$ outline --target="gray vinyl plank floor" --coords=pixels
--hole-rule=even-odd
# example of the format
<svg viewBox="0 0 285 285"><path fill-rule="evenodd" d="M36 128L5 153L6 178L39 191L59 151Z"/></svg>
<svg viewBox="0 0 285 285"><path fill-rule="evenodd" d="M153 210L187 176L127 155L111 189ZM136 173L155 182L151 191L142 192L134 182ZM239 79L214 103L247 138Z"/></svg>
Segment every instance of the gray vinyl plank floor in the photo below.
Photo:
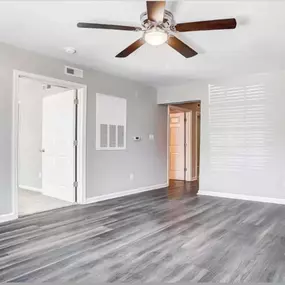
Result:
<svg viewBox="0 0 285 285"><path fill-rule="evenodd" d="M171 189L162 189L87 205L77 205L22 217L15 221L0 225L0 282L51 282L55 281L66 282L160 282L285 282L285 206L203 196L192 196L188 189L176 185Z"/></svg>

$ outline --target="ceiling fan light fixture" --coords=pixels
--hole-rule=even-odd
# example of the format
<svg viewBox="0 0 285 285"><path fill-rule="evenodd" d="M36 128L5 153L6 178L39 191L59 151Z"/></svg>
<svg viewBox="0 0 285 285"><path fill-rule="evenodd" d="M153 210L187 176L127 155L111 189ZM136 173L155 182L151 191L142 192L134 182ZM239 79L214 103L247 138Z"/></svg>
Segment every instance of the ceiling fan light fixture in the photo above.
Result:
<svg viewBox="0 0 285 285"><path fill-rule="evenodd" d="M168 35L164 30L156 28L154 28L145 32L144 37L145 42L151 45L156 46L161 45L167 41L168 37Z"/></svg>
<svg viewBox="0 0 285 285"><path fill-rule="evenodd" d="M141 14L140 17L141 27L112 24L91 23L85 22L80 22L77 24L77 28L99 29L138 32L143 32L143 35L138 39L116 55L116 58L126 58L146 43L155 46L159 46L165 43L187 59L197 55L198 53L182 41L176 37L177 32L183 32L206 31L218 30L235 29L237 25L236 18L220 19L191 22L186 22L177 24L172 13L165 9L167 0L146 0L146 11Z"/></svg>

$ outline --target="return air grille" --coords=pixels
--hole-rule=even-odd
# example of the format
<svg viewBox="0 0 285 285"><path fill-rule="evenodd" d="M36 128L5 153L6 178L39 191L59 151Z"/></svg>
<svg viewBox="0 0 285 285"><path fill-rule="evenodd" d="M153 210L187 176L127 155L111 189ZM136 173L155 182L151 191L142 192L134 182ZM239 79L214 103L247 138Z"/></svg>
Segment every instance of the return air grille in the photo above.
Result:
<svg viewBox="0 0 285 285"><path fill-rule="evenodd" d="M96 94L96 150L122 150L126 149L126 129L127 103L126 99L118 97L101 94Z"/></svg>
<svg viewBox="0 0 285 285"><path fill-rule="evenodd" d="M76 68L68 66L65 66L65 68L64 72L66 75L80 78L83 78L83 70Z"/></svg>

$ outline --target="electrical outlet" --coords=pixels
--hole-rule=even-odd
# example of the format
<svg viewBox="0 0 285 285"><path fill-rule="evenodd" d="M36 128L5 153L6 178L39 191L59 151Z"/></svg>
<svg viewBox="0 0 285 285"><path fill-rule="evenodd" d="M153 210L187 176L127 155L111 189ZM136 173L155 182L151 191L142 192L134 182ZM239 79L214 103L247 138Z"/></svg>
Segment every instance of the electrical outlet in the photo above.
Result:
<svg viewBox="0 0 285 285"><path fill-rule="evenodd" d="M134 174L132 172L129 177L131 181L134 180Z"/></svg>

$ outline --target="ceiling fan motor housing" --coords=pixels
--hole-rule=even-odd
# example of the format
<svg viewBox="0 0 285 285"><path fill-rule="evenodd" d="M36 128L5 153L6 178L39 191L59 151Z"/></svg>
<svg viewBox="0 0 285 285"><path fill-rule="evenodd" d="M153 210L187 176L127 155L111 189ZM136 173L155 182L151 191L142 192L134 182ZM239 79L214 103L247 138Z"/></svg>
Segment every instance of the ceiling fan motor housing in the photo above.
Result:
<svg viewBox="0 0 285 285"><path fill-rule="evenodd" d="M147 12L142 13L140 17L141 24L144 30L146 31L151 29L155 27L159 28L163 30L168 33L169 32L175 32L175 23L173 15L170 11L165 10L164 13L164 17L163 22L153 22L148 19L148 15Z"/></svg>

